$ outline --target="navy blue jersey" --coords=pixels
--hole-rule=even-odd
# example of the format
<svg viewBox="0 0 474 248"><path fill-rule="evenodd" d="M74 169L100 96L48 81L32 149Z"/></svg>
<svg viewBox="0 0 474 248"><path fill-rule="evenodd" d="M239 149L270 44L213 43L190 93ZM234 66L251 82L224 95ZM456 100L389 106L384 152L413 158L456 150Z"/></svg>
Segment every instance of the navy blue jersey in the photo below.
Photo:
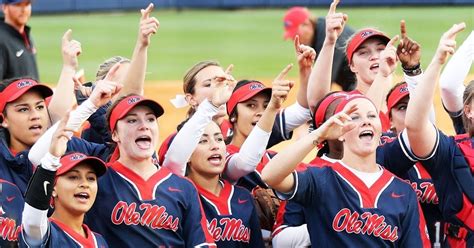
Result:
<svg viewBox="0 0 474 248"><path fill-rule="evenodd" d="M21 193L17 187L13 184L9 182L0 179L0 247L16 247L20 230L21 221L24 204L24 199Z"/></svg>
<svg viewBox="0 0 474 248"><path fill-rule="evenodd" d="M88 225L83 224L83 228L86 234L87 238L82 236L71 228L55 219L50 218L48 229L48 231L44 238L40 247L43 248L61 248L65 247L72 248L107 248L108 246L103 237L100 235L91 231L87 226ZM22 232L20 240L19 246L24 248L31 247L27 244Z"/></svg>
<svg viewBox="0 0 474 248"><path fill-rule="evenodd" d="M276 218L275 223L273 227L272 236L276 236L280 232L287 227L294 227L306 224L305 219L303 206L297 202L293 200L289 200L287 201L281 201ZM301 163L297 166L296 171L302 171L306 170L308 166L313 166L320 167L331 164L333 163L320 157L317 157L307 164Z"/></svg>
<svg viewBox="0 0 474 248"><path fill-rule="evenodd" d="M29 180L33 174L34 167L31 163L28 158L28 154L29 150L25 150L17 153L14 156L11 152L5 138L5 133L3 129L4 128L0 128L0 178L16 185L20 191L22 195L25 194Z"/></svg>
<svg viewBox="0 0 474 248"><path fill-rule="evenodd" d="M439 200L431 177L421 163L412 161L408 155L404 153L401 138L391 137L384 136L381 140L382 145L377 150L377 163L386 165L385 167L390 171L399 177L406 180L411 185L415 192L422 209L425 218L431 243L442 242L443 232L443 218L439 206ZM435 240L437 236L439 240Z"/></svg>
<svg viewBox="0 0 474 248"><path fill-rule="evenodd" d="M233 185L226 181L221 181L222 189L219 196L213 194L196 184L196 186L200 195L203 208L207 219L209 232L216 243L218 247L257 247L264 247L258 216L255 207L253 199L249 191L243 188Z"/></svg>
<svg viewBox="0 0 474 248"><path fill-rule="evenodd" d="M356 244L361 247L430 247L429 241L425 232L426 228L415 194L411 186L383 168L383 175L369 188L353 173L338 162L321 168L309 167L304 172L295 172L295 188L292 195L285 195L298 202L304 206L305 218L311 239L319 242L311 244L315 247L350 247Z"/></svg>
<svg viewBox="0 0 474 248"><path fill-rule="evenodd" d="M439 206L442 214L445 220L457 225L464 225L473 230L474 228L474 211L473 207L474 197L474 181L472 168L468 161L470 154L464 154L459 145L462 141L457 140L453 137L447 136L440 131L437 134L436 146L432 154L426 158L421 159L416 157L409 150L409 155L414 159L420 159L423 166L430 174L433 180L439 200ZM466 153L473 152L472 145L472 138L466 137L470 146L466 146Z"/></svg>
<svg viewBox="0 0 474 248"><path fill-rule="evenodd" d="M111 247L204 247L213 246L214 242L207 231L206 220L201 207L197 191L192 182L186 179L173 174L166 168L162 167L146 181L116 160L116 162L112 163L106 173L98 180L99 188L96 200L92 208L86 215L86 222L93 229L102 234Z"/></svg>

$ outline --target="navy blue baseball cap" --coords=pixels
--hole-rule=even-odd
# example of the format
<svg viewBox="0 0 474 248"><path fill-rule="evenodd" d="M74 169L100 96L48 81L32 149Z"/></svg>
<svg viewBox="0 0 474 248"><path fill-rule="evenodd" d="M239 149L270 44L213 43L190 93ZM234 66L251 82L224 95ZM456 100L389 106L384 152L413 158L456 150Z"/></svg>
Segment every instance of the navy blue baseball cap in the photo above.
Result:
<svg viewBox="0 0 474 248"><path fill-rule="evenodd" d="M23 2L31 2L31 0L2 0L2 3L5 4L17 4Z"/></svg>

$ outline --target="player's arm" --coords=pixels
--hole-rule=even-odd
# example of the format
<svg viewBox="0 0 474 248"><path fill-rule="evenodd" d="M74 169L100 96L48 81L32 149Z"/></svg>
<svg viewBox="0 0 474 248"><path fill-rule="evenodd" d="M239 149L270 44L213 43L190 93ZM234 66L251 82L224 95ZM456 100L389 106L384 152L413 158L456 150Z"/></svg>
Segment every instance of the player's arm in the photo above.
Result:
<svg viewBox="0 0 474 248"><path fill-rule="evenodd" d="M77 131L86 120L100 107L108 103L112 97L118 94L121 88L120 84L108 80L108 76L112 77L118 68L117 64L111 69L112 73L107 74L106 78L97 84L97 85L89 98L73 111L71 111L67 124L68 129L75 131ZM41 160L47 152L50 146L53 135L58 128L59 124L57 122L45 132L35 143L30 150L28 156L31 163L35 165L39 165ZM70 137L73 135L70 132Z"/></svg>
<svg viewBox="0 0 474 248"><path fill-rule="evenodd" d="M326 140L338 139L340 137L346 132L354 128L356 124L348 122L352 119L348 115L356 110L356 106L352 108L338 113L327 120L321 127L306 135L296 142L291 144L272 158L264 168L262 172L262 179L271 187L279 192L286 193L293 191L295 184L295 180L292 174L296 167L305 157L305 156L317 146Z"/></svg>
<svg viewBox="0 0 474 248"><path fill-rule="evenodd" d="M345 24L348 19L347 15L340 12L336 13L336 7L340 0L333 0L326 17L326 36L321 50L318 55L314 66L311 72L309 79L307 93L307 99L310 108L314 109L319 101L328 93L330 92L333 61L337 38L342 34Z"/></svg>
<svg viewBox="0 0 474 248"><path fill-rule="evenodd" d="M68 110L72 108L76 103L73 78L76 72L78 65L78 57L82 51L80 42L72 39L72 30L68 29L63 35L62 40L61 53L62 51L63 64L60 76L50 103L48 107L53 124L64 116Z"/></svg>
<svg viewBox="0 0 474 248"><path fill-rule="evenodd" d="M232 78L223 78L214 78L211 83L211 87L213 94L211 100L205 100L198 106L198 110L196 112L183 126L176 135L165 155L165 158L162 165L168 168L174 173L178 175L185 176L186 165L199 142L204 132L206 126L211 122L213 117L218 113L219 107L227 102L230 97L237 82Z"/></svg>
<svg viewBox="0 0 474 248"><path fill-rule="evenodd" d="M444 106L449 113L458 113L463 110L463 95L465 87L464 85L464 81L468 74L474 60L474 30L471 33L448 62L441 73L440 80L441 98Z"/></svg>
<svg viewBox="0 0 474 248"><path fill-rule="evenodd" d="M410 100L407 107L405 122L411 150L416 157L425 158L431 154L436 146L436 144L438 137L436 128L429 120L429 113L431 104L426 104L433 102L435 87L435 85L439 78L441 68L446 61L449 54L453 54L455 46L455 37L458 32L462 31L465 27L464 23L454 25L441 37L440 42L434 57L426 70L423 78L415 90L416 91L410 93Z"/></svg>
<svg viewBox="0 0 474 248"><path fill-rule="evenodd" d="M225 172L226 177L232 181L236 181L241 177L253 172L265 153L266 149L275 121L275 117L289 93L295 82L285 79L287 74L292 67L291 63L285 67L275 79L272 84L272 92L270 100L261 117L242 145L238 153L234 154L228 159Z"/></svg>
<svg viewBox="0 0 474 248"><path fill-rule="evenodd" d="M152 12L154 7L153 3L150 3L146 9L141 9L141 15L138 35L136 43L129 68L123 80L123 84L124 86L120 96L131 94L131 93L136 94L143 95L144 91L143 89L144 87L145 76L147 67L147 55L148 48L150 44L151 36L156 33L159 27L159 21L154 17L150 17L150 13Z"/></svg>
<svg viewBox="0 0 474 248"><path fill-rule="evenodd" d="M48 217L47 215L54 185L56 171L60 166L60 157L65 153L69 137L69 133L73 130L67 129L66 124L70 115L67 113L65 117L60 121L57 129L52 138L50 147L48 147L49 151L41 160L41 165L37 167L34 174L29 182L25 197L25 205L22 218L23 234L26 242L30 245L37 246L44 240L48 230Z"/></svg>

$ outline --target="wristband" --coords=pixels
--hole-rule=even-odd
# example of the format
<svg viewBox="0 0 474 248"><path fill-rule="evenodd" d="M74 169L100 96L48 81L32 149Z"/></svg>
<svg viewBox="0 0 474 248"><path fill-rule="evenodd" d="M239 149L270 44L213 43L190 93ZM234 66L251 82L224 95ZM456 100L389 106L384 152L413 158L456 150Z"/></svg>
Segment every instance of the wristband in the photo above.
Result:
<svg viewBox="0 0 474 248"><path fill-rule="evenodd" d="M41 210L48 210L53 189L55 176L56 172L44 169L39 165L36 169L34 174L30 180L27 189L25 197L25 202L29 204L32 207Z"/></svg>
<svg viewBox="0 0 474 248"><path fill-rule="evenodd" d="M421 74L422 72L422 70L420 64L417 64L417 65L411 68L406 68L402 66L402 69L405 74L409 76L416 76Z"/></svg>

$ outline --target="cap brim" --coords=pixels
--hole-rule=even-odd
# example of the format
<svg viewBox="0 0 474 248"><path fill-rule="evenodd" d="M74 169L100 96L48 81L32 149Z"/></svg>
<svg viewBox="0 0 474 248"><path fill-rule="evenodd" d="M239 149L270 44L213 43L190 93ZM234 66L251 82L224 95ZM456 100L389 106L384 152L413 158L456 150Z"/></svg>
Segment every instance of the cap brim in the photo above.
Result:
<svg viewBox="0 0 474 248"><path fill-rule="evenodd" d="M387 107L389 113L393 107L394 108L403 98L404 98L408 96L409 96L409 92L405 92L403 93L398 95L396 98L390 100L392 100L388 106Z"/></svg>
<svg viewBox="0 0 474 248"><path fill-rule="evenodd" d="M56 174L56 176L60 176L66 173L79 164L83 164L84 163L90 165L93 169L98 177L102 176L106 172L107 168L104 162L96 157L91 157L89 156L81 160L78 160L72 163L70 163L66 165L62 165L58 170Z"/></svg>
<svg viewBox="0 0 474 248"><path fill-rule="evenodd" d="M140 100L133 104L128 106L128 108L124 109L120 115L118 116L117 120L119 120L126 116L129 111L137 106L146 106L152 109L152 110L157 118L163 115L164 114L164 110L161 105L152 100L144 99Z"/></svg>
<svg viewBox="0 0 474 248"><path fill-rule="evenodd" d="M20 97L24 94L29 91L34 90L38 91L42 96L45 100L48 97L53 95L53 93L52 89L45 85L41 84L37 84L30 87L26 87L16 92L12 95L5 101L8 103L14 101Z"/></svg>
<svg viewBox="0 0 474 248"><path fill-rule="evenodd" d="M283 37L285 40L294 39L295 35L296 37L296 33L297 31L295 30L286 30L284 34L284 37Z"/></svg>

